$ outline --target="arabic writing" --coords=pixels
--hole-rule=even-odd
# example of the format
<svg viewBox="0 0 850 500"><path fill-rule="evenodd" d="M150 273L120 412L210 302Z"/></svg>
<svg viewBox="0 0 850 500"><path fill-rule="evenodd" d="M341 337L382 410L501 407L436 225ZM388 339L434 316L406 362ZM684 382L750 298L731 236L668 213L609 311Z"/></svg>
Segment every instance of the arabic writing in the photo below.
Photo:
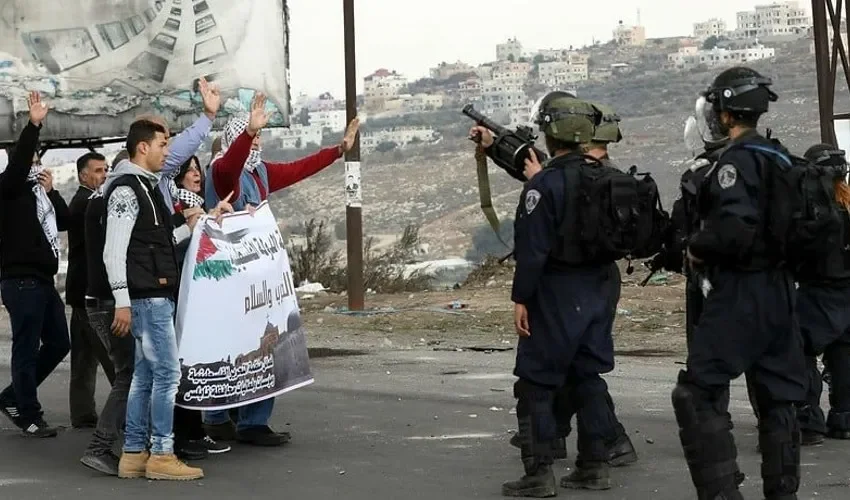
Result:
<svg viewBox="0 0 850 500"><path fill-rule="evenodd" d="M284 273L283 281L276 286L273 291L268 285L267 280L263 280L261 284L250 284L248 293L244 298L244 310L245 314L258 309L267 308L271 308L274 304L281 305L289 297L294 296L294 290L290 273Z"/></svg>
<svg viewBox="0 0 850 500"><path fill-rule="evenodd" d="M248 237L242 239L235 243L231 247L231 259L234 265L239 266L258 260L263 256L274 260L284 247L283 238L276 229L273 233L269 233L265 235Z"/></svg>
<svg viewBox="0 0 850 500"><path fill-rule="evenodd" d="M185 378L195 386L184 393L183 400L187 402L221 398L242 397L267 389L273 389L276 383L274 371L274 355L268 355L245 361L236 366L227 365L214 369L207 367L190 367Z"/></svg>

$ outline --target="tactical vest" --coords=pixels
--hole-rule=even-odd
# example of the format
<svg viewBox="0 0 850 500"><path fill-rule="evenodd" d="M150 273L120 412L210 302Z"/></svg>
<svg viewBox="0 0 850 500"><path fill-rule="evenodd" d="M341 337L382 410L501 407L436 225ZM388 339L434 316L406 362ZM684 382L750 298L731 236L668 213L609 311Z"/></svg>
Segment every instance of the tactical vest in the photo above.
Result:
<svg viewBox="0 0 850 500"><path fill-rule="evenodd" d="M850 280L850 215L845 208L840 213L842 222L841 229L841 240L843 244L840 248L836 248L824 257L819 259L813 259L802 264L796 273L796 277L801 283L814 284L828 284L832 282Z"/></svg>
<svg viewBox="0 0 850 500"><path fill-rule="evenodd" d="M112 182L98 205L101 210L103 239L99 241L102 255L103 241L105 242L107 201L114 190L120 186L126 186L132 189L137 199L139 210L131 236L127 253L127 285L131 299L162 297L173 298L177 290L179 271L175 252L171 214L159 189L138 176L128 173ZM92 291L103 290L103 279L106 275L105 268L101 263L103 274L99 283L91 287ZM109 287L107 278L105 286Z"/></svg>

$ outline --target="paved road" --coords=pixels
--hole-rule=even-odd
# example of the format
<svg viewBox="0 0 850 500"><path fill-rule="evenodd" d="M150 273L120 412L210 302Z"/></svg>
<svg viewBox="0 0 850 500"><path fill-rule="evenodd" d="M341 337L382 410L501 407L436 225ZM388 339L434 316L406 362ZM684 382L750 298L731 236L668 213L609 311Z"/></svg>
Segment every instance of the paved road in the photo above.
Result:
<svg viewBox="0 0 850 500"><path fill-rule="evenodd" d="M235 448L233 452L197 463L205 468L207 479L191 483L150 483L144 480L123 480L98 476L77 463L90 433L66 429L55 439L37 441L21 438L6 420L0 421L0 499L40 498L107 500L149 497L218 499L275 497L329 499L437 499L500 498L500 483L520 477L522 470L517 451L506 444L514 427L511 366L513 353L440 352L425 350L371 352L365 355L314 358L315 384L280 398L273 425L292 430L294 441L282 449ZM642 499L676 500L695 498L680 448L669 395L678 366L675 359L623 359L608 380L620 414L640 454L640 463L613 472L614 488L606 492L561 492L560 496L578 499ZM804 449L801 499L839 500L850 496L847 466L850 461L850 443L828 442L823 446ZM762 498L756 430L743 385L734 385L731 411L738 425L735 432L741 467L748 477L744 487L745 498ZM68 426L67 394L68 376L66 363L41 388L49 422ZM0 383L8 383L8 357L0 357ZM570 460L558 463L558 475L568 472ZM101 380L99 402L105 398L106 379ZM569 444L570 455L574 457L574 439Z"/></svg>

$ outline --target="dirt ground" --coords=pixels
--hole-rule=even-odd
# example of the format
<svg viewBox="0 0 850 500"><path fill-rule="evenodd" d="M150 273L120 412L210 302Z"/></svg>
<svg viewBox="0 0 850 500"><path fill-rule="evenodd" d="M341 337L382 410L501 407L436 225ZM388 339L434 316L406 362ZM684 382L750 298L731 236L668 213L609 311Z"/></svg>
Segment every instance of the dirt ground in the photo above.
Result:
<svg viewBox="0 0 850 500"><path fill-rule="evenodd" d="M387 295L367 294L364 312L348 312L346 295L328 294L302 294L299 298L303 318L311 342L331 346L405 348L431 346L436 350L475 349L494 350L509 349L516 345L516 335L513 328L513 306L509 299L512 271L509 265L486 269L455 290ZM684 280L678 275L657 275L645 288L638 285L649 274L644 268L638 266L630 277L623 272L623 285L614 334L616 351L621 355L644 356L681 355L685 350Z"/></svg>

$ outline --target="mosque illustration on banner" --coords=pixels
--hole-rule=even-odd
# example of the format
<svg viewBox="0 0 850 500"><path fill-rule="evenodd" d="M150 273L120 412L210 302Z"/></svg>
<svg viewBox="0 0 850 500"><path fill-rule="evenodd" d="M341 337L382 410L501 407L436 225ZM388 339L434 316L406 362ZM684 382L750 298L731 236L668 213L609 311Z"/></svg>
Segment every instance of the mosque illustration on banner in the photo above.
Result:
<svg viewBox="0 0 850 500"><path fill-rule="evenodd" d="M274 377L274 386L251 395L251 399L276 392L311 379L311 375L303 326L298 309L289 313L285 331L281 332L280 328L268 319L264 330L259 338L259 345L257 349L211 363L199 363L187 367L180 358L182 376L179 389L179 397L204 384L193 383L188 379L189 369L194 369L196 373L200 371L213 374L232 373L241 365L272 356L273 360L272 370ZM237 394L232 396L213 397L200 401L179 401L189 404L207 405L212 404L230 404L239 402L243 398ZM231 385L236 385L238 380L225 382ZM216 380L211 384L222 384L221 380Z"/></svg>

